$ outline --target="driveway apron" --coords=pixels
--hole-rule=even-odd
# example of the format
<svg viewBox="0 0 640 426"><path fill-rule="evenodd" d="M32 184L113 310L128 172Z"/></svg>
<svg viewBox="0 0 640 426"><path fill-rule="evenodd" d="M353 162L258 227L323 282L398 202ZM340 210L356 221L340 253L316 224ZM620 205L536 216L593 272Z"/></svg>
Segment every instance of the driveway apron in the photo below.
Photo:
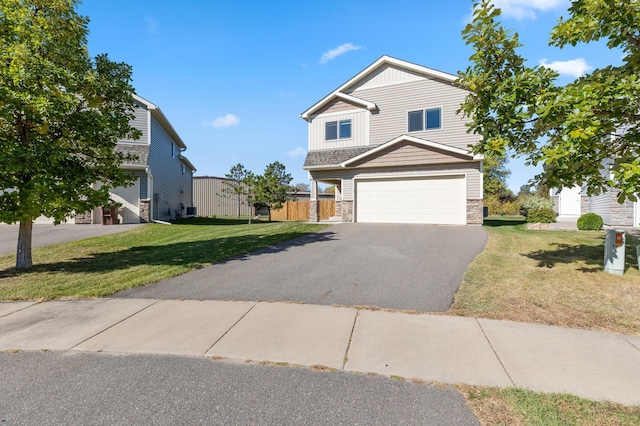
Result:
<svg viewBox="0 0 640 426"><path fill-rule="evenodd" d="M487 233L482 227L414 225L398 224L356 224L336 224L320 232L229 260L158 283L121 292L114 297L169 299L267 301L286 301L315 304L374 307L425 312L440 312L448 309L470 263L483 249L487 241Z"/></svg>

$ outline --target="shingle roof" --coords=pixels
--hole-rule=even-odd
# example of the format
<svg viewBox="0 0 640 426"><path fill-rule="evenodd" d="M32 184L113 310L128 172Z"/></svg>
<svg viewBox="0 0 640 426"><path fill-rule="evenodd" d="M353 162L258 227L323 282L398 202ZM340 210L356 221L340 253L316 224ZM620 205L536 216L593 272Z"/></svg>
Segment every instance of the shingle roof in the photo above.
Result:
<svg viewBox="0 0 640 426"><path fill-rule="evenodd" d="M334 166L339 167L339 164L349 159L362 154L376 147L360 147L358 148L351 148L327 150L310 151L307 155L303 168L308 168L326 166Z"/></svg>

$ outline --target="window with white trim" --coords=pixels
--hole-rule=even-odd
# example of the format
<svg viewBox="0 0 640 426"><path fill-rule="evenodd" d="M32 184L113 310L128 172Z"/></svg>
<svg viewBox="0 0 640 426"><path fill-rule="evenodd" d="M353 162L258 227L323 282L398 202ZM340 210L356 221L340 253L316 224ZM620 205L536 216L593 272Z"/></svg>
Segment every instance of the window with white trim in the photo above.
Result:
<svg viewBox="0 0 640 426"><path fill-rule="evenodd" d="M186 174L186 167L183 163L181 166L181 170L183 176L184 175Z"/></svg>
<svg viewBox="0 0 640 426"><path fill-rule="evenodd" d="M347 139L351 138L351 119L346 120L334 121L325 123L325 140Z"/></svg>
<svg viewBox="0 0 640 426"><path fill-rule="evenodd" d="M176 158L176 147L174 143L171 143L171 154L172 158Z"/></svg>
<svg viewBox="0 0 640 426"><path fill-rule="evenodd" d="M442 126L442 108L438 107L439 108L433 108L421 110L411 111L408 112L408 131L411 132L440 129Z"/></svg>

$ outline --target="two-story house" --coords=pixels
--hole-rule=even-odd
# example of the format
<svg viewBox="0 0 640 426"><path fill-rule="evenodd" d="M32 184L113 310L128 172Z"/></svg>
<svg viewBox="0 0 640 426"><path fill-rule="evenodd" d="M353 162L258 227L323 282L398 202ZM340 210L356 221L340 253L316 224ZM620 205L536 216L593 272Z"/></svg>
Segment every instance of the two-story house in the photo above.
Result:
<svg viewBox="0 0 640 426"><path fill-rule="evenodd" d="M167 220L186 215L186 209L193 206L193 174L196 170L192 163L181 153L187 149L185 144L158 106L134 94L135 108L135 117L131 124L142 133L138 140L119 140L116 149L122 152L131 153L137 155L137 160L120 167L131 172L137 177L132 186L126 187L110 188L110 198L119 205L118 218L120 223L142 223L154 220ZM75 223L93 223L98 224L102 222L101 208L97 208L90 212L76 216Z"/></svg>
<svg viewBox="0 0 640 426"><path fill-rule="evenodd" d="M416 223L458 225L482 224L483 174L483 157L471 153L469 147L479 141L479 135L467 133L464 118L456 112L470 91L456 84L456 76L387 56L383 56L301 114L309 124L308 154L304 164L311 181L310 221L317 221L318 182L335 185L336 214L344 222Z"/></svg>

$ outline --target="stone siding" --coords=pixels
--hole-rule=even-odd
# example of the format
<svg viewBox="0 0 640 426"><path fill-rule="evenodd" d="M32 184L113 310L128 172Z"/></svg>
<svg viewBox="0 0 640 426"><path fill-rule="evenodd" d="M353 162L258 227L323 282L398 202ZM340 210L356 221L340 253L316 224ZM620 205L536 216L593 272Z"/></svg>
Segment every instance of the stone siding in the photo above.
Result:
<svg viewBox="0 0 640 426"><path fill-rule="evenodd" d="M140 223L148 223L150 220L150 200L140 200L139 209L139 217Z"/></svg>
<svg viewBox="0 0 640 426"><path fill-rule="evenodd" d="M467 199L467 225L481 225L483 222L483 200L479 199Z"/></svg>
<svg viewBox="0 0 640 426"><path fill-rule="evenodd" d="M589 206L590 208L589 200L589 196L581 196L581 203L580 214L583 215L587 213L589 213Z"/></svg>
<svg viewBox="0 0 640 426"><path fill-rule="evenodd" d="M75 218L75 224L91 224L92 222L92 215L91 211L89 211L84 213L76 215Z"/></svg>
<svg viewBox="0 0 640 426"><path fill-rule="evenodd" d="M309 206L310 210L309 219L310 222L319 222L319 217L318 204L319 204L317 200L310 200Z"/></svg>
<svg viewBox="0 0 640 426"><path fill-rule="evenodd" d="M347 201L343 200L341 203L341 217L343 222L353 222L353 201Z"/></svg>
<svg viewBox="0 0 640 426"><path fill-rule="evenodd" d="M335 216L337 217L341 217L341 201L337 201L336 199L335 204Z"/></svg>
<svg viewBox="0 0 640 426"><path fill-rule="evenodd" d="M617 199L618 191L612 190L610 194L611 198L611 211L610 224L613 226L619 226L632 227L634 219L634 207L633 202L627 199L624 203L620 204Z"/></svg>

